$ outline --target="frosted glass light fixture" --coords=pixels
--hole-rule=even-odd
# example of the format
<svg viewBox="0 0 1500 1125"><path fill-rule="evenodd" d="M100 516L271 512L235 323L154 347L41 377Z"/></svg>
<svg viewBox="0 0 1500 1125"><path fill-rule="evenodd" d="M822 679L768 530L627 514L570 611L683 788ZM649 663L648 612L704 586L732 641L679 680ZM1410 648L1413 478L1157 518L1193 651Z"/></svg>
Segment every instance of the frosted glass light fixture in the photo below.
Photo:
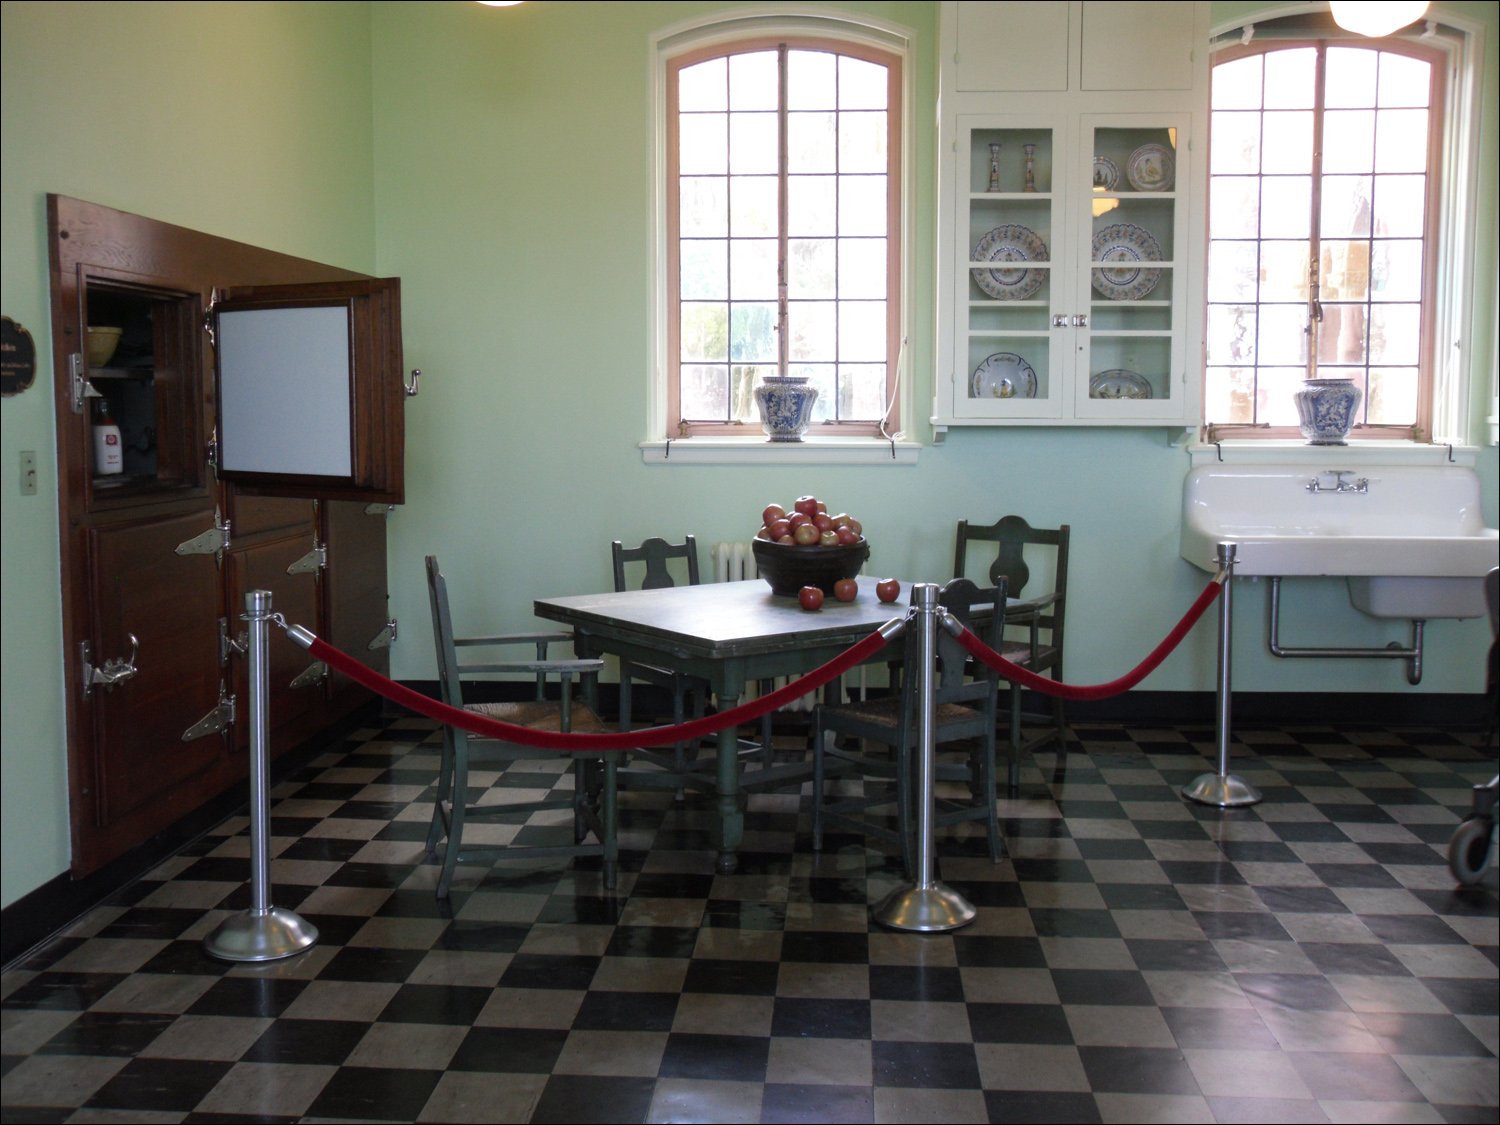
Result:
<svg viewBox="0 0 1500 1125"><path fill-rule="evenodd" d="M524 0L478 0L478 2L484 6L501 7L518 6Z"/></svg>
<svg viewBox="0 0 1500 1125"><path fill-rule="evenodd" d="M1332 0L1330 5L1332 17L1337 25L1345 30L1370 37L1382 37L1393 33L1422 17L1430 6L1428 0Z"/></svg>

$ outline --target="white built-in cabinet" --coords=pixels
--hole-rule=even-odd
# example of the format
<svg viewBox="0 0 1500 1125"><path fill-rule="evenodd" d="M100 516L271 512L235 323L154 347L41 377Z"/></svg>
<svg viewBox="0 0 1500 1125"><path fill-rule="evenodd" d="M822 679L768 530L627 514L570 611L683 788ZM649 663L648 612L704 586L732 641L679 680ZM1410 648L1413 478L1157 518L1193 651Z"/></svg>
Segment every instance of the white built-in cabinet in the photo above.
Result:
<svg viewBox="0 0 1500 1125"><path fill-rule="evenodd" d="M1208 85L1208 3L1098 2L983 3L959 1L941 4L938 194L937 350L932 421L939 442L949 427L963 425L1195 425L1201 412ZM1152 151L1176 164L1170 181L1149 184ZM1096 179L1096 157L1107 182L1109 162L1119 171L1112 189ZM1124 387L1148 387L1150 398L1112 397ZM1134 154L1142 154L1136 180L1149 190L1132 187L1128 168ZM1150 265L1116 259L1138 255Z"/></svg>

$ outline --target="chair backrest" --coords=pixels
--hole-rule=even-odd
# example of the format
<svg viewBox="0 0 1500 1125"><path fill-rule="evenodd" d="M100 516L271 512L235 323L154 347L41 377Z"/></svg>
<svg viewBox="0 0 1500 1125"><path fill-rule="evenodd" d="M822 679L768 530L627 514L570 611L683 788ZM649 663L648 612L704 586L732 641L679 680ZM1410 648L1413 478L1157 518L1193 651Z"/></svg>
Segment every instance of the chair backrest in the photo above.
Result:
<svg viewBox="0 0 1500 1125"><path fill-rule="evenodd" d="M432 618L440 696L443 702L455 707L463 707L462 691L458 669L458 662L445 581L437 557L429 554L425 559Z"/></svg>
<svg viewBox="0 0 1500 1125"><path fill-rule="evenodd" d="M1003 626L1003 608L1006 596L1004 579L994 587L982 588L965 577L949 581L939 592L938 603L966 626L971 626L975 608L988 608L991 612L989 622L978 631L982 640L997 648ZM937 635L939 678L935 696L939 703L976 699L993 693L994 673L984 670L984 680L964 682L967 652L958 641L940 626ZM914 669L920 657L920 631L911 627L907 632L905 657L908 669ZM917 677L908 673L907 690L915 691Z"/></svg>
<svg viewBox="0 0 1500 1125"><path fill-rule="evenodd" d="M954 578L964 577L967 571L967 550L970 542L992 542L997 544L997 553L988 570L989 582L996 583L1006 580L1009 597L1022 597L1032 575L1024 557L1024 547L1029 544L1052 546L1056 548L1052 592L1057 593L1057 601L1039 619L1040 628L1050 630L1053 644L1060 644L1064 625L1070 532L1070 525L1065 524L1054 530L1033 528L1021 516L1009 515L989 526L976 526L960 520L957 529Z"/></svg>
<svg viewBox="0 0 1500 1125"><path fill-rule="evenodd" d="M1492 635L1500 635L1500 566L1487 571L1484 581L1484 590L1489 612L1492 631Z"/></svg>
<svg viewBox="0 0 1500 1125"><path fill-rule="evenodd" d="M646 566L645 577L639 588L644 589L670 588L676 585L667 568L667 560L675 558L686 559L689 585L701 584L695 536L688 535L682 544L670 544L660 537L648 537L638 548L626 549L620 540L612 542L612 558L615 589L619 593L628 589L625 573L625 563L644 562Z"/></svg>

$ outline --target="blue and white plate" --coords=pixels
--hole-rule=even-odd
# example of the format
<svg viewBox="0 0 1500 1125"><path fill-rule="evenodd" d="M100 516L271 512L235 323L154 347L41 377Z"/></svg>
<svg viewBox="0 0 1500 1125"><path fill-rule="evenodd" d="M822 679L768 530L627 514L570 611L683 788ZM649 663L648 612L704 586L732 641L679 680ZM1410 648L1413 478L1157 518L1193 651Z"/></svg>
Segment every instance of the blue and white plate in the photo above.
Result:
<svg viewBox="0 0 1500 1125"><path fill-rule="evenodd" d="M1093 186L1095 190L1108 192L1116 190L1120 177L1119 167L1107 157L1095 155L1093 163Z"/></svg>
<svg viewBox="0 0 1500 1125"><path fill-rule="evenodd" d="M1094 235L1091 248L1092 260L1097 263L1111 263L1107 268L1095 268L1092 272L1092 286L1108 299L1121 301L1142 299L1156 287L1163 272L1159 269L1143 268L1140 263L1163 260L1160 246L1148 230L1132 224L1118 223L1103 228Z"/></svg>
<svg viewBox="0 0 1500 1125"><path fill-rule="evenodd" d="M1151 143L1139 147L1132 152L1127 162L1126 175L1129 182L1135 190L1145 192L1160 192L1172 190L1175 180L1175 154L1165 145Z"/></svg>
<svg viewBox="0 0 1500 1125"><path fill-rule="evenodd" d="M1037 391L1037 379L1033 368L1021 357L1013 353L996 353L987 357L974 372L971 381L971 397L989 399L1034 398Z"/></svg>
<svg viewBox="0 0 1500 1125"><path fill-rule="evenodd" d="M978 261L1017 263L1048 261L1048 247L1034 231L1019 224L1006 224L990 230L975 246L971 260ZM971 270L976 283L983 292L999 300L1020 300L1032 297L1046 282L1047 270L1017 268Z"/></svg>
<svg viewBox="0 0 1500 1125"><path fill-rule="evenodd" d="M1153 386L1142 376L1126 369L1111 369L1092 376L1089 383L1089 396L1095 399L1122 399L1145 400L1154 398Z"/></svg>

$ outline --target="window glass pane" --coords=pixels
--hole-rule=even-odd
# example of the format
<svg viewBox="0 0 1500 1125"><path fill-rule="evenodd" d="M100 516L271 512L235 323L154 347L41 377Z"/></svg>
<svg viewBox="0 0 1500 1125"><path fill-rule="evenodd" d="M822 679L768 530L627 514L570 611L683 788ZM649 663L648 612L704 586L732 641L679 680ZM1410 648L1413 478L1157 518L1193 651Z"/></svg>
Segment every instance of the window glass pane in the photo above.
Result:
<svg viewBox="0 0 1500 1125"><path fill-rule="evenodd" d="M1260 179L1252 176L1215 176L1211 182L1210 235L1214 238L1226 238L1255 237L1258 231L1259 219L1259 195Z"/></svg>
<svg viewBox="0 0 1500 1125"><path fill-rule="evenodd" d="M736 363L774 363L778 359L775 338L776 306L775 302L757 303L736 303L730 305L730 360Z"/></svg>
<svg viewBox="0 0 1500 1125"><path fill-rule="evenodd" d="M723 175L727 170L727 114L684 114L679 117L679 171L684 175L703 173Z"/></svg>
<svg viewBox="0 0 1500 1125"><path fill-rule="evenodd" d="M681 369L681 410L683 419L705 421L724 421L728 419L729 390L728 369L722 366L705 366L684 364Z"/></svg>
<svg viewBox="0 0 1500 1125"><path fill-rule="evenodd" d="M732 55L729 61L729 97L731 111L756 110L777 110L779 95L778 54L774 50Z"/></svg>
<svg viewBox="0 0 1500 1125"><path fill-rule="evenodd" d="M1266 177L1262 185L1263 203L1261 218L1261 236L1267 238L1305 238L1310 237L1312 180L1310 176Z"/></svg>
<svg viewBox="0 0 1500 1125"><path fill-rule="evenodd" d="M840 56L838 65L839 79L839 109L844 110L887 110L889 72L885 66L849 56Z"/></svg>
<svg viewBox="0 0 1500 1125"><path fill-rule="evenodd" d="M682 302L681 307L680 357L685 361L700 360L724 362L728 360L728 309L724 303L696 303Z"/></svg>
<svg viewBox="0 0 1500 1125"><path fill-rule="evenodd" d="M1261 105L1261 88L1262 56L1254 55L1216 66L1212 70L1211 90L1212 110L1238 109L1258 109Z"/></svg>
<svg viewBox="0 0 1500 1125"><path fill-rule="evenodd" d="M1268 241L1261 244L1260 279L1259 299L1263 301L1306 301L1308 296L1309 243L1302 241Z"/></svg>
<svg viewBox="0 0 1500 1125"><path fill-rule="evenodd" d="M1357 107L1371 107L1375 106L1377 52L1371 49L1348 47L1329 47L1326 58L1325 106L1330 108Z"/></svg>
<svg viewBox="0 0 1500 1125"><path fill-rule="evenodd" d="M788 234L792 236L820 235L833 235L837 233L837 196L836 179L832 176L789 176L788 181Z"/></svg>
<svg viewBox="0 0 1500 1125"><path fill-rule="evenodd" d="M1419 361L1420 347L1420 306L1415 304L1379 304L1372 307L1370 313L1370 364L1414 366Z"/></svg>
<svg viewBox="0 0 1500 1125"><path fill-rule="evenodd" d="M1256 311L1253 305L1215 305L1208 307L1208 364L1213 365L1254 364L1256 355Z"/></svg>
<svg viewBox="0 0 1500 1125"><path fill-rule="evenodd" d="M1208 300L1213 301L1254 301L1256 297L1258 246L1253 242L1234 242L1212 241L1210 245L1208 276Z"/></svg>
<svg viewBox="0 0 1500 1125"><path fill-rule="evenodd" d="M1414 367L1398 368L1370 368L1365 408L1367 420L1370 424L1393 425L1410 425L1416 423L1419 385L1418 369Z"/></svg>
<svg viewBox="0 0 1500 1125"><path fill-rule="evenodd" d="M830 299L837 296L835 277L835 239L788 239L788 296L793 299Z"/></svg>
<svg viewBox="0 0 1500 1125"><path fill-rule="evenodd" d="M850 176L842 175L838 177L839 204L838 231L842 235L885 235L887 226L887 177L883 175L864 175Z"/></svg>
<svg viewBox="0 0 1500 1125"><path fill-rule="evenodd" d="M1350 241L1326 239L1321 242L1320 285L1320 300L1325 301L1365 301L1368 297L1369 275L1369 243L1365 241Z"/></svg>
<svg viewBox="0 0 1500 1125"><path fill-rule="evenodd" d="M1208 368L1205 390L1205 418L1212 422L1249 424L1255 421L1254 413L1255 369L1247 368Z"/></svg>
<svg viewBox="0 0 1500 1125"><path fill-rule="evenodd" d="M796 360L831 362L836 359L836 314L835 301L790 301L788 314L790 330L789 359Z"/></svg>
<svg viewBox="0 0 1500 1125"><path fill-rule="evenodd" d="M1214 112L1211 116L1211 171L1216 174L1253 174L1260 172L1260 143L1261 115L1257 113L1233 112Z"/></svg>
<svg viewBox="0 0 1500 1125"><path fill-rule="evenodd" d="M885 172L886 166L887 115L883 112L841 112L838 116L839 144L839 168L841 172Z"/></svg>
<svg viewBox="0 0 1500 1125"><path fill-rule="evenodd" d="M731 297L736 301L751 300L776 300L778 287L777 264L777 241L773 239L736 239L731 241L730 258Z"/></svg>
<svg viewBox="0 0 1500 1125"><path fill-rule="evenodd" d="M1269 109L1312 109L1315 103L1316 51L1312 48L1300 48L1269 52L1265 57L1265 107Z"/></svg>
<svg viewBox="0 0 1500 1125"><path fill-rule="evenodd" d="M777 115L773 113L730 113L730 171L738 175L764 173L775 174L778 169L778 155L779 143Z"/></svg>
<svg viewBox="0 0 1500 1125"><path fill-rule="evenodd" d="M685 301L727 300L728 296L727 246L723 240L684 239L680 244L680 298Z"/></svg>
<svg viewBox="0 0 1500 1125"><path fill-rule="evenodd" d="M864 420L877 421L884 416L886 408L886 369L884 364L840 364L838 371L839 405L839 416L841 420Z"/></svg>
<svg viewBox="0 0 1500 1125"><path fill-rule="evenodd" d="M886 354L886 305L884 301L838 301L838 356L843 361L874 361L884 359Z"/></svg>
<svg viewBox="0 0 1500 1125"><path fill-rule="evenodd" d="M845 298L865 298L882 299L886 298L887 243L885 238L845 238L838 241L838 279L839 295Z"/></svg>
<svg viewBox="0 0 1500 1125"><path fill-rule="evenodd" d="M1307 316L1303 305L1262 305L1259 309L1257 343L1257 359L1262 364L1305 365L1307 356L1307 339L1305 331Z"/></svg>
<svg viewBox="0 0 1500 1125"><path fill-rule="evenodd" d="M790 50L788 54L788 88L787 97L789 110L833 110L837 107L836 86L836 57L833 53L799 50Z"/></svg>
<svg viewBox="0 0 1500 1125"><path fill-rule="evenodd" d="M1431 63L1392 52L1379 52L1378 104L1383 107L1426 107L1429 103L1431 79Z"/></svg>
<svg viewBox="0 0 1500 1125"><path fill-rule="evenodd" d="M1376 178L1374 205L1374 231L1375 235L1421 237L1425 232L1426 176L1380 176Z"/></svg>
<svg viewBox="0 0 1500 1125"><path fill-rule="evenodd" d="M723 237L726 233L727 204L726 181L724 177L682 177L679 181L679 220L680 232L683 237Z"/></svg>
<svg viewBox="0 0 1500 1125"><path fill-rule="evenodd" d="M1325 113L1323 144L1323 169L1325 173L1370 172L1373 168L1374 130L1374 110L1341 110Z"/></svg>
<svg viewBox="0 0 1500 1125"><path fill-rule="evenodd" d="M1367 307L1363 305L1324 303L1323 307L1323 320L1319 327L1318 358L1320 366L1334 364L1352 364L1361 365L1365 362L1367 334Z"/></svg>
<svg viewBox="0 0 1500 1125"><path fill-rule="evenodd" d="M737 177L730 177L731 233L738 237L763 235L774 237L777 231L778 183L774 176Z"/></svg>
<svg viewBox="0 0 1500 1125"><path fill-rule="evenodd" d="M1311 112L1297 111L1281 111L1265 114L1261 156L1262 171L1269 174L1306 174L1312 171L1313 116Z"/></svg>
<svg viewBox="0 0 1500 1125"><path fill-rule="evenodd" d="M1286 367L1268 368L1262 367L1257 370L1256 407L1256 421L1274 426L1298 426L1299 420L1293 396L1303 383L1305 370L1299 367Z"/></svg>
<svg viewBox="0 0 1500 1125"><path fill-rule="evenodd" d="M1371 226L1371 176L1324 176L1322 183L1322 190L1320 226L1322 237L1369 236Z"/></svg>
<svg viewBox="0 0 1500 1125"><path fill-rule="evenodd" d="M1425 172L1427 165L1427 135L1428 111L1424 109L1379 110L1377 116L1375 169L1379 172Z"/></svg>
<svg viewBox="0 0 1500 1125"><path fill-rule="evenodd" d="M835 173L837 151L834 112L794 112L788 114L788 170L792 173Z"/></svg>
<svg viewBox="0 0 1500 1125"><path fill-rule="evenodd" d="M1371 270L1371 298L1375 301L1420 301L1422 294L1423 272L1423 244L1416 240L1404 240L1396 241L1380 240L1373 243Z"/></svg>
<svg viewBox="0 0 1500 1125"><path fill-rule="evenodd" d="M836 367L831 363L817 364L805 363L789 365L789 374L808 378L810 386L815 387L819 392L812 414L812 422L816 423L836 420L837 394Z"/></svg>
<svg viewBox="0 0 1500 1125"><path fill-rule="evenodd" d="M727 109L727 59L718 58L683 68L678 73L678 110L683 113L721 111Z"/></svg>
<svg viewBox="0 0 1500 1125"><path fill-rule="evenodd" d="M736 365L730 369L730 401L731 419L747 423L756 423L760 422L758 407L754 399L754 389L762 383L767 375L774 375L777 368L770 366Z"/></svg>

